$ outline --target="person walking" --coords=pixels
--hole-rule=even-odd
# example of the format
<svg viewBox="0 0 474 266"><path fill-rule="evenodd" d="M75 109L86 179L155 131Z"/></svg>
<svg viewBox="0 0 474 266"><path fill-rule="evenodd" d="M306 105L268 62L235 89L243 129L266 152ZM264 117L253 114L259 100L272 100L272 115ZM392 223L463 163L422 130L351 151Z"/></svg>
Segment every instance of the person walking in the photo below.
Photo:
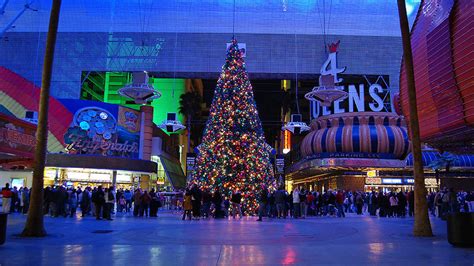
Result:
<svg viewBox="0 0 474 266"><path fill-rule="evenodd" d="M29 192L27 187L23 188L22 186L19 190L18 194L20 203L19 206L20 206L18 210L19 213L26 214L28 209L29 203Z"/></svg>
<svg viewBox="0 0 474 266"><path fill-rule="evenodd" d="M355 198L355 203L356 207L357 215L362 215L363 206L364 204L364 200L361 192L357 192Z"/></svg>
<svg viewBox="0 0 474 266"><path fill-rule="evenodd" d="M268 202L268 191L266 187L263 187L260 193L258 201L259 205L258 209L258 213L259 219L258 217L257 221L262 221L262 218L266 211L266 206Z"/></svg>
<svg viewBox="0 0 474 266"><path fill-rule="evenodd" d="M62 217L67 217L66 206L66 205L68 202L68 195L66 189L62 186L60 186L57 192L56 201L56 217L60 215L64 216Z"/></svg>
<svg viewBox="0 0 474 266"><path fill-rule="evenodd" d="M148 192L147 193L146 189L141 197L140 202L141 200L141 211L139 216L141 217L146 216L144 217L148 217L149 213L149 208L151 200L151 198Z"/></svg>
<svg viewBox="0 0 474 266"><path fill-rule="evenodd" d="M80 203L81 213L82 211L81 217L84 217L89 213L90 209L90 199L91 201L90 187L86 187L83 192L82 190Z"/></svg>
<svg viewBox="0 0 474 266"><path fill-rule="evenodd" d="M468 211L470 212L474 212L474 191L472 191L466 195L466 199L465 200L468 206Z"/></svg>
<svg viewBox="0 0 474 266"><path fill-rule="evenodd" d="M300 191L299 195L300 199L300 215L304 220L306 217L307 212L306 195L306 191L303 187Z"/></svg>
<svg viewBox="0 0 474 266"><path fill-rule="evenodd" d="M448 194L448 198L449 198L448 202L449 206L448 209L449 211L447 212L452 213L459 212L459 206L458 202L457 195L453 188L450 188Z"/></svg>
<svg viewBox="0 0 474 266"><path fill-rule="evenodd" d="M12 193L10 211L12 213L18 211L18 210L20 207L19 193L17 188L15 185L11 191Z"/></svg>
<svg viewBox="0 0 474 266"><path fill-rule="evenodd" d="M127 189L123 194L124 197L126 202L125 210L127 213L130 212L131 208L132 204L131 206L132 198L132 193L131 191Z"/></svg>
<svg viewBox="0 0 474 266"><path fill-rule="evenodd" d="M285 213L285 218L288 214L290 218L294 216L294 212L293 197L293 191L290 191L290 193L285 193L286 195L286 202L285 207L286 212Z"/></svg>
<svg viewBox="0 0 474 266"><path fill-rule="evenodd" d="M215 211L214 213L214 218L217 219L224 218L224 212L222 207L222 203L223 201L222 196L218 188L216 188L213 195L212 200L212 204L213 202ZM193 214L194 216L194 211L195 205L193 205Z"/></svg>
<svg viewBox="0 0 474 266"><path fill-rule="evenodd" d="M443 220L447 219L447 214L449 213L450 209L449 203L450 201L450 196L449 192L447 188L444 188L442 195L442 202L441 207L442 211L441 213L441 217Z"/></svg>
<svg viewBox="0 0 474 266"><path fill-rule="evenodd" d="M47 187L44 189L43 200L44 200L43 205L43 214L45 215L49 213L50 209L51 196L51 192L52 188L51 187Z"/></svg>
<svg viewBox="0 0 474 266"><path fill-rule="evenodd" d="M275 193L275 202L277 210L277 216L279 219L282 218L286 218L285 209L286 211L286 195L284 190L283 187L280 187Z"/></svg>
<svg viewBox="0 0 474 266"><path fill-rule="evenodd" d="M293 216L296 220L300 215L300 191L297 187L293 192Z"/></svg>
<svg viewBox="0 0 474 266"><path fill-rule="evenodd" d="M113 186L105 190L105 203L103 213L104 211L103 218L109 220L114 220L111 218L111 214L114 208L115 200L114 192L114 188Z"/></svg>
<svg viewBox="0 0 474 266"><path fill-rule="evenodd" d="M305 216L307 216L309 212L310 215L315 215L315 206L314 208L315 198L314 193L310 191L308 191L306 197L306 211Z"/></svg>
<svg viewBox="0 0 474 266"><path fill-rule="evenodd" d="M12 194L9 183L6 183L4 188L2 188L2 211L5 213L10 213L11 207Z"/></svg>
<svg viewBox="0 0 474 266"><path fill-rule="evenodd" d="M99 186L96 191L92 194L92 202L94 203L95 209L95 215L97 220L102 220L101 215L102 217L102 210L105 203L105 194L102 188L102 186Z"/></svg>
<svg viewBox="0 0 474 266"><path fill-rule="evenodd" d="M210 210L212 198L212 196L208 189L204 189L202 193L202 209L203 211L202 216L206 218L209 218L210 214Z"/></svg>
<svg viewBox="0 0 474 266"><path fill-rule="evenodd" d="M342 191L340 190L339 189L335 197L335 202L337 210L337 216L340 217L345 217L344 208L343 209L344 199L344 195Z"/></svg>
<svg viewBox="0 0 474 266"><path fill-rule="evenodd" d="M159 200L157 193L156 194L154 187L150 192L149 194L151 198L150 207L150 217L157 217L158 207L160 201Z"/></svg>
<svg viewBox="0 0 474 266"><path fill-rule="evenodd" d="M133 209L133 216L138 216L141 212L140 207L141 209L141 196L142 194L140 188L136 189L134 194L133 197L134 206Z"/></svg>
<svg viewBox="0 0 474 266"><path fill-rule="evenodd" d="M70 217L72 218L75 216L78 203L78 197L76 189L72 189L68 195L68 200Z"/></svg>
<svg viewBox="0 0 474 266"><path fill-rule="evenodd" d="M396 195L392 192L389 199L390 203L390 208L389 217L395 217L398 207L398 199Z"/></svg>
<svg viewBox="0 0 474 266"><path fill-rule="evenodd" d="M193 218L199 220L201 215L200 213L201 207L202 193L199 187L195 184L194 184L191 190L192 198L193 214Z"/></svg>
<svg viewBox="0 0 474 266"><path fill-rule="evenodd" d="M397 216L402 218L406 217L407 196L403 191L402 191L401 191L397 194L398 204L398 211Z"/></svg>
<svg viewBox="0 0 474 266"><path fill-rule="evenodd" d="M242 218L241 203L242 196L239 190L236 190L232 195L231 199L232 205L232 213L233 219L235 219L237 212L240 220Z"/></svg>
<svg viewBox="0 0 474 266"><path fill-rule="evenodd" d="M182 218L182 220L185 220L186 218L187 217L189 221L190 220L192 219L192 208L193 210L192 201L192 195L189 189L187 188L184 195L183 206L184 210Z"/></svg>
<svg viewBox="0 0 474 266"><path fill-rule="evenodd" d="M336 216L336 197L334 192L330 189L328 189L327 194L328 194L327 199L327 213L331 216Z"/></svg>

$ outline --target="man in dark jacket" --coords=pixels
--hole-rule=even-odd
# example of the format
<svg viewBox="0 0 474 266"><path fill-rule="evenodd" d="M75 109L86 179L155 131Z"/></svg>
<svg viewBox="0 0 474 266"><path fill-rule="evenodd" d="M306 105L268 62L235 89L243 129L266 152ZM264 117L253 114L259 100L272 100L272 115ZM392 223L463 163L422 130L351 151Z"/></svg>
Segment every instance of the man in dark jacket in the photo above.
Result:
<svg viewBox="0 0 474 266"><path fill-rule="evenodd" d="M256 220L258 221L262 221L262 218L266 210L266 206L268 202L268 191L266 187L263 187L260 193L259 194L258 203L259 201L259 207L258 211L259 219Z"/></svg>
<svg viewBox="0 0 474 266"><path fill-rule="evenodd" d="M201 215L200 213L201 205L202 194L200 189L195 183L191 191L192 195L192 205L193 209L192 210L194 219L199 219Z"/></svg>
<svg viewBox="0 0 474 266"><path fill-rule="evenodd" d="M286 218L285 212L286 208L286 200L287 196L282 186L274 193L276 207L277 209L277 217L280 218Z"/></svg>
<svg viewBox="0 0 474 266"><path fill-rule="evenodd" d="M203 217L209 218L210 214L210 209L212 197L211 193L207 189L202 192L202 201Z"/></svg>
<svg viewBox="0 0 474 266"><path fill-rule="evenodd" d="M409 215L410 217L414 215L414 192L412 189L408 194L408 199L409 211ZM431 212L434 213L434 212L435 211ZM434 200L434 197L433 198Z"/></svg>
<svg viewBox="0 0 474 266"><path fill-rule="evenodd" d="M238 212L240 220L242 218L241 203L242 196L239 190L236 190L232 195L231 199L232 205L232 211L233 219L235 219L236 215Z"/></svg>
<svg viewBox="0 0 474 266"><path fill-rule="evenodd" d="M92 194L92 201L94 204L95 205L96 217L97 220L102 220L101 216L102 212L102 209L105 203L105 194L102 188L102 186L99 186L97 190L97 191Z"/></svg>
<svg viewBox="0 0 474 266"><path fill-rule="evenodd" d="M84 189L84 191L80 194L82 194L81 203L80 201L81 206L82 216L80 217L84 217L89 213L90 207L90 203L91 197L89 193L90 193L90 188L88 187Z"/></svg>

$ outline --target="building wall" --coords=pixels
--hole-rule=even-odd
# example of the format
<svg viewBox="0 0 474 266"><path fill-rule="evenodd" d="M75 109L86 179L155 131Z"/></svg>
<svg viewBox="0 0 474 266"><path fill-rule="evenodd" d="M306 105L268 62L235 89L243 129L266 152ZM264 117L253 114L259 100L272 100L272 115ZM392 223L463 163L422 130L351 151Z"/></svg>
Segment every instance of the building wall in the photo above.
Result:
<svg viewBox="0 0 474 266"><path fill-rule="evenodd" d="M472 178L443 178L441 179L440 180L440 188L444 188L444 187L448 188L452 188L456 191L460 190L469 191L474 191L474 179Z"/></svg>
<svg viewBox="0 0 474 266"><path fill-rule="evenodd" d="M12 179L17 178L22 178L24 179L24 183L27 187L31 187L32 185L32 172L30 171L0 171L0 187L4 187L6 183L12 184Z"/></svg>
<svg viewBox="0 0 474 266"><path fill-rule="evenodd" d="M364 177L348 176L342 176L337 178L337 185L338 189L357 191L364 191L365 179Z"/></svg>

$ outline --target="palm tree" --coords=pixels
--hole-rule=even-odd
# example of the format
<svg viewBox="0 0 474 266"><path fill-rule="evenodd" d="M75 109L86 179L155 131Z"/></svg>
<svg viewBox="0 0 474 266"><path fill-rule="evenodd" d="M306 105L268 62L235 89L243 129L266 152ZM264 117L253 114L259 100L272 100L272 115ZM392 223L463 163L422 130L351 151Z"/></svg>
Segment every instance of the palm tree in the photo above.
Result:
<svg viewBox="0 0 474 266"><path fill-rule="evenodd" d="M435 171L436 175L436 180L438 181L439 180L439 176L440 170L445 169L445 171L446 177L450 170L450 167L458 160L457 157L450 153L446 152L443 152L437 159L432 161L429 166L431 168Z"/></svg>
<svg viewBox="0 0 474 266"><path fill-rule="evenodd" d="M190 91L185 93L180 96L180 101L179 113L186 116L187 124L187 147L188 153L190 150L191 126L191 120L194 118L199 118L201 115L202 106L201 108L202 97L198 92L194 91Z"/></svg>
<svg viewBox="0 0 474 266"><path fill-rule="evenodd" d="M415 219L413 233L416 236L420 236L425 237L433 235L428 213L428 208L426 196L427 192L425 185L421 147L417 106L415 83L413 63L413 59L408 20L406 11L405 0L397 0L402 37L406 78L407 82L409 106L409 123L412 146L412 151L414 163L414 168Z"/></svg>
<svg viewBox="0 0 474 266"><path fill-rule="evenodd" d="M43 218L43 197L44 173L47 144L48 122L49 98L53 63L59 17L60 12L61 0L53 0L52 8L50 16L45 55L43 67L39 109L39 113L38 124L36 134L36 138L35 161L29 209L26 223L23 231L21 235L25 237L42 237L46 235Z"/></svg>

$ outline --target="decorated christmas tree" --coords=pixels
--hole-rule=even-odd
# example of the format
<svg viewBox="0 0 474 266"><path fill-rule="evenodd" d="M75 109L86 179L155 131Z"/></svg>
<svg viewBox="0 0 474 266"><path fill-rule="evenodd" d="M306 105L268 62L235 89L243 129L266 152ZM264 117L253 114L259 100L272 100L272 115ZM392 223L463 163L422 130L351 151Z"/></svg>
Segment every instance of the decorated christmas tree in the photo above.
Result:
<svg viewBox="0 0 474 266"><path fill-rule="evenodd" d="M205 129L202 142L199 146L195 169L191 182L195 182L202 188L212 191L217 188L222 194L229 196L234 190L239 190L243 196L242 208L246 214L254 214L257 208L257 196L263 187L271 188L275 186L272 167L270 162L269 147L266 143L253 94L253 90L246 71L242 53L239 49L237 42L234 38L227 52L227 58L216 86L208 120Z"/></svg>

